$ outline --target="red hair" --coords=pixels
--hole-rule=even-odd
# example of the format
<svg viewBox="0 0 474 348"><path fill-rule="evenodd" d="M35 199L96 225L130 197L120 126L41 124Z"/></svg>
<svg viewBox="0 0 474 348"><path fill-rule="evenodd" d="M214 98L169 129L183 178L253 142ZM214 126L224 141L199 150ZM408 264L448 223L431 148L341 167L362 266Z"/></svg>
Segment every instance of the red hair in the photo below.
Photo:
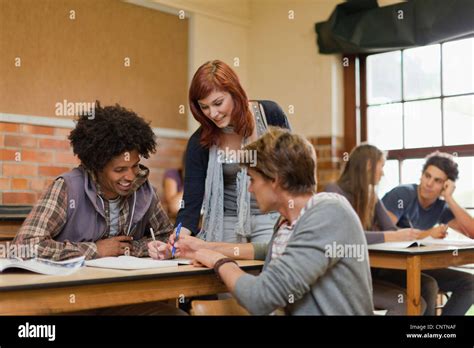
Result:
<svg viewBox="0 0 474 348"><path fill-rule="evenodd" d="M249 136L253 133L254 127L252 120L253 117L248 105L249 101L246 94L241 85L238 77L234 71L226 64L219 60L213 60L205 63L197 70L192 80L189 91L189 102L191 111L195 119L201 124L202 128L200 143L207 148L217 143L220 133L219 129L209 118L205 116L200 107L198 101L203 99L215 91L221 91L228 92L233 99L234 105L231 117L231 121L236 132L243 137Z"/></svg>

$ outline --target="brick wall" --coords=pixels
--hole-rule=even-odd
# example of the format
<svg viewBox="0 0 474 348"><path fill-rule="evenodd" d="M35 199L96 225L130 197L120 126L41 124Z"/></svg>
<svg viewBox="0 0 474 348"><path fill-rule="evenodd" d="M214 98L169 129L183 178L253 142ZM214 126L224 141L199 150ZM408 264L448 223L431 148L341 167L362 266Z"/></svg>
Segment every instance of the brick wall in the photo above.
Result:
<svg viewBox="0 0 474 348"><path fill-rule="evenodd" d="M43 190L59 175L73 168L79 164L78 160L73 154L67 136L72 129L12 123L0 123L0 204L22 205L27 204L33 205L39 197ZM177 139L158 137L158 152L142 162L151 169L150 182L158 188L160 195L162 190L162 178L165 170L169 168L177 168L181 166L181 158L188 139Z"/></svg>
<svg viewBox="0 0 474 348"><path fill-rule="evenodd" d="M0 204L11 204L15 205L34 204L44 189L59 175L77 166L79 162L72 152L67 137L71 129L0 122ZM318 191L323 190L328 183L336 181L339 176L343 160L343 137L313 137L309 139L316 149L318 160L317 168L318 180ZM150 182L157 188L160 196L162 192L162 178L167 168L177 168L181 167L182 155L186 147L187 139L158 137L158 144L157 153L153 155L147 160L141 162L150 168Z"/></svg>
<svg viewBox="0 0 474 348"><path fill-rule="evenodd" d="M342 166L344 153L343 152L344 141L343 137L330 136L328 137L312 137L308 138L315 148L317 155L317 168L318 188L318 192L321 192L328 183L335 182L339 177Z"/></svg>

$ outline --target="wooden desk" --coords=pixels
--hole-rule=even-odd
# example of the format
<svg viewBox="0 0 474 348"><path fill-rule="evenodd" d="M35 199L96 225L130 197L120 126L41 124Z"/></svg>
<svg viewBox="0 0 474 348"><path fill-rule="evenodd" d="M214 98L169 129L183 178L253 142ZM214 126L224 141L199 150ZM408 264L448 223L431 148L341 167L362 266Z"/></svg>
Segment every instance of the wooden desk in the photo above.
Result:
<svg viewBox="0 0 474 348"><path fill-rule="evenodd" d="M0 217L0 241L8 241L13 239L27 216L27 214L2 214Z"/></svg>
<svg viewBox="0 0 474 348"><path fill-rule="evenodd" d="M369 245L369 258L371 267L390 269L407 270L407 315L421 315L421 271L424 270L444 268L474 263L474 246L464 247L441 246L437 245L402 249L389 249L374 247Z"/></svg>
<svg viewBox="0 0 474 348"><path fill-rule="evenodd" d="M81 268L78 272L68 276L48 276L24 272L6 273L0 273L0 315L43 315L105 307L163 300L177 299L183 296L187 297L214 294L227 291L226 286L218 280L213 270L205 268L198 268L188 265L182 266L133 271L115 270L86 267ZM238 261L239 265L247 272L253 274L258 274L263 266L263 261Z"/></svg>

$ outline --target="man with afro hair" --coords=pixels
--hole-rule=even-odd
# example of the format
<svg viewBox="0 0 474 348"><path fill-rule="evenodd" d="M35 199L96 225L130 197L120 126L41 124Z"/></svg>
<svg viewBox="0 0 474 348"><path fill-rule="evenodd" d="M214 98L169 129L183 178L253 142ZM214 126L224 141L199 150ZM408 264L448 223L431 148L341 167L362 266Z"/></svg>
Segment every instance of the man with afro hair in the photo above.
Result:
<svg viewBox="0 0 474 348"><path fill-rule="evenodd" d="M154 231L157 240L167 241L172 229L172 225L163 209L155 191L148 179L149 169L139 163L141 157L146 158L156 151L156 138L148 123L131 111L118 105L102 107L97 101L93 115L79 115L75 129L71 131L69 138L74 153L81 161L80 166L59 176L45 191L26 219L15 238L16 243L36 247L36 256L56 260L63 260L80 256L90 259L109 256L129 255L140 257L148 256L147 242L151 241L150 228Z"/></svg>
<svg viewBox="0 0 474 348"><path fill-rule="evenodd" d="M90 259L111 256L130 255L140 257L148 256L147 243L151 241L150 231L154 231L156 240L167 241L173 228L157 196L156 191L148 181L149 169L139 163L141 157L147 158L156 151L156 138L148 123L131 111L118 105L102 107L98 101L92 114L79 116L76 126L71 132L69 137L74 153L81 161L80 166L59 176L46 190L28 216L15 238L14 242L36 248L36 256L56 260L62 260L80 256ZM166 303L152 302L96 309L72 313L84 315L186 315L186 313Z"/></svg>

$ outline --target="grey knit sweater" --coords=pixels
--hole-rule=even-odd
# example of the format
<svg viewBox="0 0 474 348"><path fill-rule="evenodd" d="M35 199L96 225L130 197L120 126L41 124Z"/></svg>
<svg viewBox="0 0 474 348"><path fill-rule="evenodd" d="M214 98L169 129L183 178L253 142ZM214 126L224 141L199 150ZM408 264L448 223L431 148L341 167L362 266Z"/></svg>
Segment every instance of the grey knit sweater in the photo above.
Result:
<svg viewBox="0 0 474 348"><path fill-rule="evenodd" d="M340 195L329 193L319 193L314 205L305 212L294 226L294 230L282 255L271 261L271 248L275 234L266 248L261 244L254 244L256 260L265 258L265 265L260 275L256 276L246 274L240 277L235 286L234 295L240 304L253 314L266 315L278 308L284 308L288 315L369 315L373 313L372 286L366 240L359 220L348 201Z"/></svg>

